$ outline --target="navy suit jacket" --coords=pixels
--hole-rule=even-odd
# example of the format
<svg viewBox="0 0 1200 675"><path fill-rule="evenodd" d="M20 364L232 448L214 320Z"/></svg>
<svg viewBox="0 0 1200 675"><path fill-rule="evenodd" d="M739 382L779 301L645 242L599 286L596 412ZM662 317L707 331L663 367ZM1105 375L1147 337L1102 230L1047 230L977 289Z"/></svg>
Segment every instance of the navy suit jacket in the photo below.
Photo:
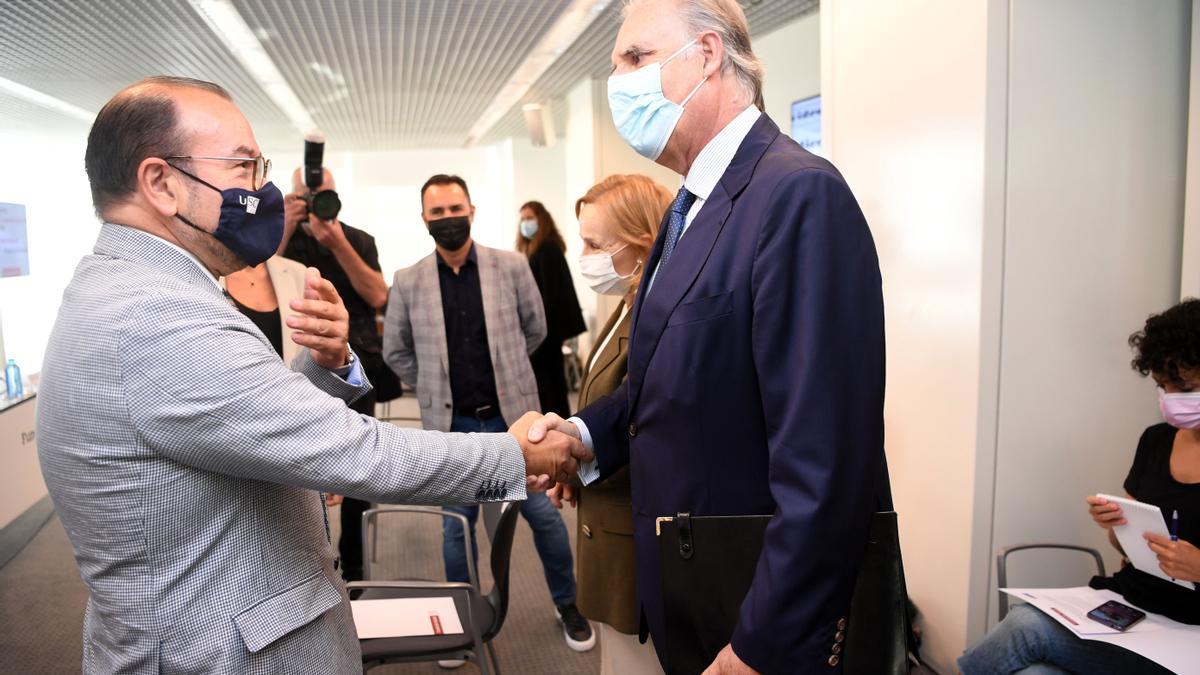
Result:
<svg viewBox="0 0 1200 675"><path fill-rule="evenodd" d="M884 323L880 272L874 243L863 214L842 177L830 163L807 152L762 115L652 285L642 284L634 310L626 383L577 414L590 430L602 477L631 465L638 587L645 619L661 654L666 643L654 522L658 516L772 514L754 580L743 604L731 645L746 663L763 673L836 672L829 664L841 620L846 618L872 512L887 480L883 449ZM646 268L654 270L663 247L660 235Z"/></svg>

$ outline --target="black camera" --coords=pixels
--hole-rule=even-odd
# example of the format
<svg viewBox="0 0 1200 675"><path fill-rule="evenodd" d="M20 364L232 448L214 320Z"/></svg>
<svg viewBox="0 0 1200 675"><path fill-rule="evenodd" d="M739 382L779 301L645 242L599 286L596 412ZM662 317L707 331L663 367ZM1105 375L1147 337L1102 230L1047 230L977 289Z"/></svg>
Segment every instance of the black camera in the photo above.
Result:
<svg viewBox="0 0 1200 675"><path fill-rule="evenodd" d="M333 221L338 215L342 205L336 191L330 190L324 190L317 192L304 194L303 198L306 203L308 212L314 215L322 221Z"/></svg>
<svg viewBox="0 0 1200 675"><path fill-rule="evenodd" d="M317 191L323 182L323 156L325 137L321 132L315 130L306 135L305 144L303 176L309 192L303 196L309 213L324 221L336 220L342 205L335 190L323 190Z"/></svg>

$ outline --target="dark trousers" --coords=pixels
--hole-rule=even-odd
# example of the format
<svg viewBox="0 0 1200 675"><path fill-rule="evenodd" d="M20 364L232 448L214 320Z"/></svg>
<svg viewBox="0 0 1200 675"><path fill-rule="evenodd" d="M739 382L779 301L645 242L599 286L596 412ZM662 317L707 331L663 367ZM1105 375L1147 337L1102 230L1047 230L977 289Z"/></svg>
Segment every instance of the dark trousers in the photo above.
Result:
<svg viewBox="0 0 1200 675"><path fill-rule="evenodd" d="M520 503L520 511L532 529L535 547L542 562L546 581L554 603L558 606L574 604L576 600L576 584L571 549L567 531L560 515L543 492L530 492L526 500ZM466 545L460 520L443 519L443 549L447 581L469 582ZM507 424L501 416L486 420L456 415L452 419L451 432L501 433L507 430ZM478 504L465 505L446 505L445 510L465 516L469 522L472 559L477 563L478 555L475 526L480 508Z"/></svg>
<svg viewBox="0 0 1200 675"><path fill-rule="evenodd" d="M345 497L340 509L341 534L338 546L343 577L348 581L361 580L363 564L362 553L362 525L361 520L363 512L370 507L370 502ZM361 414L373 416L376 399L376 392L372 391L348 406Z"/></svg>
<svg viewBox="0 0 1200 675"><path fill-rule="evenodd" d="M571 416L568 385L566 381L561 341L552 343L548 338L530 357L538 389L541 412L546 413L554 412L565 419Z"/></svg>

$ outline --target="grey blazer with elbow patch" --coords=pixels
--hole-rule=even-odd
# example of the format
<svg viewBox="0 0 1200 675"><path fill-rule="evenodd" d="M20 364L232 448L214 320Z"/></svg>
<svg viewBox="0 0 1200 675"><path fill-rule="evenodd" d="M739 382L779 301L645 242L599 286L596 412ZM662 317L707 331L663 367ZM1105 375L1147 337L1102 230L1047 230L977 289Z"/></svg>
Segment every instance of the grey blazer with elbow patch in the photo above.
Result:
<svg viewBox="0 0 1200 675"><path fill-rule="evenodd" d="M345 590L336 571L317 489L373 501L435 504L525 498L524 465L519 444L506 434L455 435L398 428L352 412L344 405L369 390L369 382L355 387L314 363L304 349L288 369L255 326L229 304L210 275L191 257L157 237L120 225L104 224L93 254L82 259L65 293L45 356L38 402L39 453L43 474L90 594L84 621L83 673L361 673L360 652Z"/></svg>

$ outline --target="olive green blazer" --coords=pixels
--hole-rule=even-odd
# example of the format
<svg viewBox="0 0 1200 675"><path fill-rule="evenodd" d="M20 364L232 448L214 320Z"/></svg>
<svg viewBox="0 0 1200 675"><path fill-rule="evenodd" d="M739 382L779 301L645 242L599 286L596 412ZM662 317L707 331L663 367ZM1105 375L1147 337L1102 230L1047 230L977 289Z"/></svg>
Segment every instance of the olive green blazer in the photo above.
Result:
<svg viewBox="0 0 1200 675"><path fill-rule="evenodd" d="M603 622L626 634L637 634L639 626L639 607L635 584L635 560L629 470L627 466L600 483L580 489L578 502L577 603L581 612L590 619ZM615 390L626 377L630 324L630 314L620 319L623 302L615 310L596 339L596 349L609 333L614 333L593 367L586 368L582 381L579 398L580 409ZM586 363L593 361L590 353Z"/></svg>

